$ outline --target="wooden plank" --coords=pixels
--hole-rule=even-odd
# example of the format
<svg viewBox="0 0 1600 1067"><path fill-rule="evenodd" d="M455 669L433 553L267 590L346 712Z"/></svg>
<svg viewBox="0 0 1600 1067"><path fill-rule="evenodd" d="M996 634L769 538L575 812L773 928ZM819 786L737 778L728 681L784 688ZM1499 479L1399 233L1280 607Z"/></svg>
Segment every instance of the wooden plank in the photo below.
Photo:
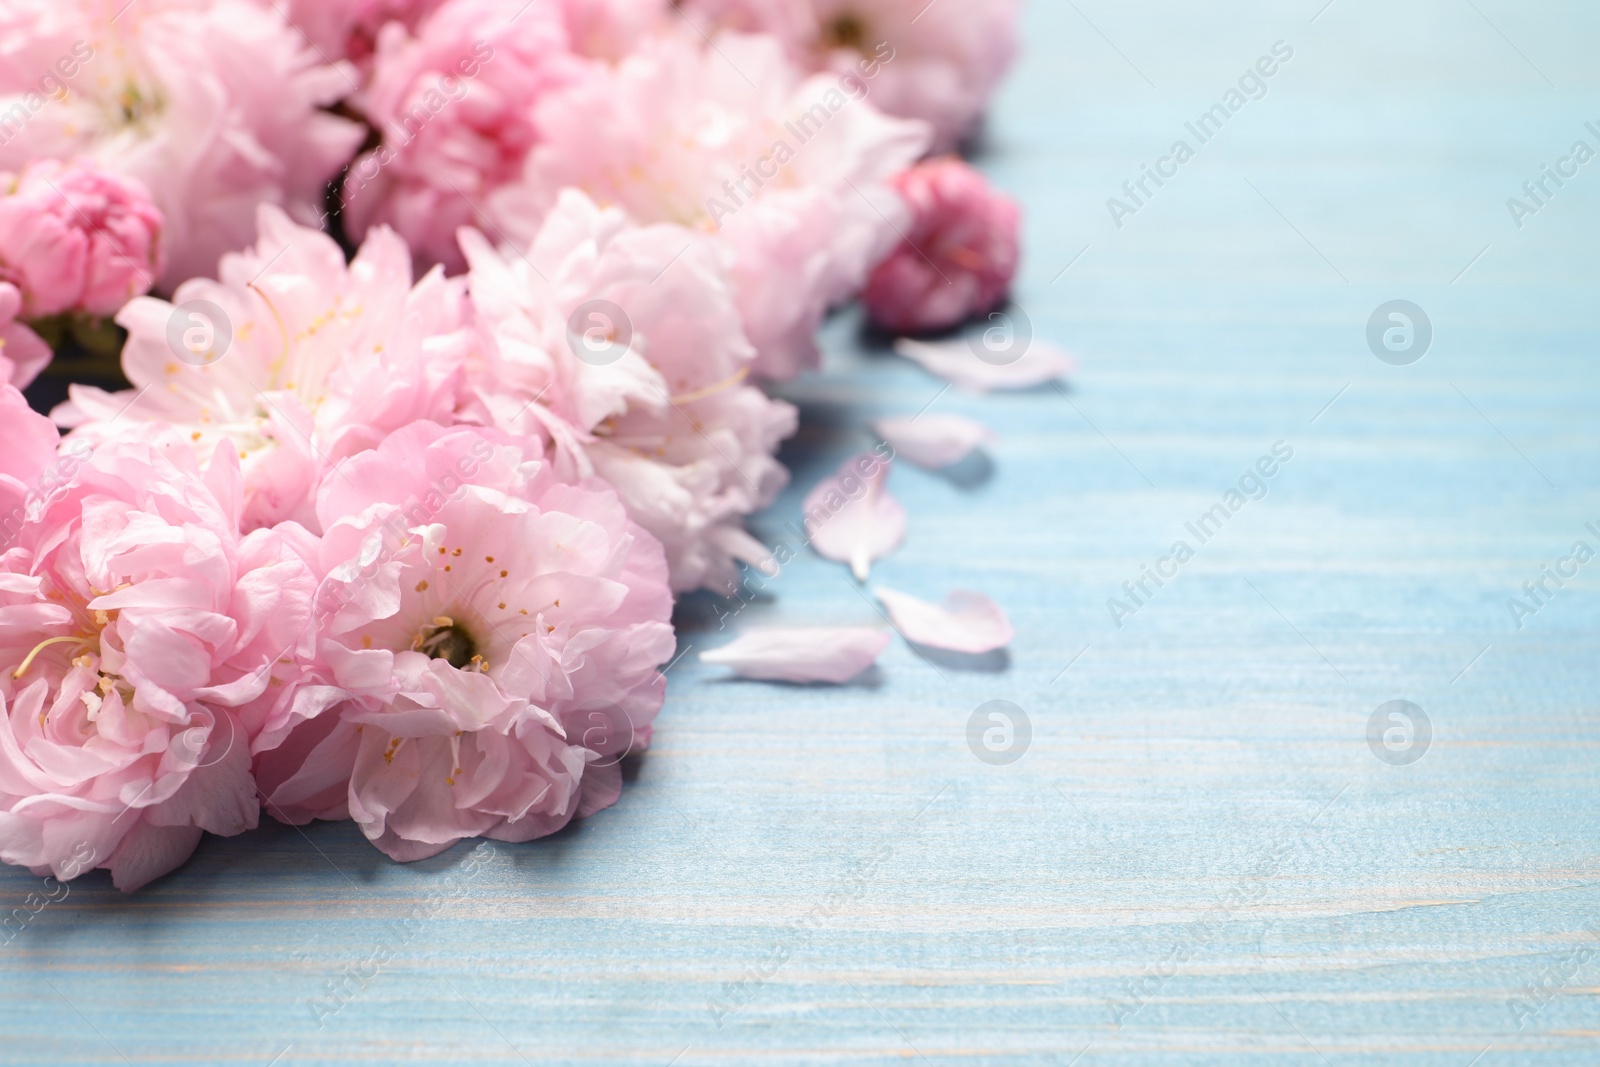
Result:
<svg viewBox="0 0 1600 1067"><path fill-rule="evenodd" d="M981 588L1009 610L1019 635L1002 670L970 671L892 646L874 677L840 690L730 682L688 654L674 671L658 742L617 807L554 839L396 867L343 824L208 840L184 870L129 898L89 876L0 949L0 1058L9 1063L202 1063L943 1064L1593 1064L1600 1056L1597 788L1600 599L1589 568L1518 629L1505 603L1600 522L1594 256L1600 174L1591 163L1518 230L1504 204L1593 121L1600 14L1580 3L1240 4L1223 13L1170 1L1036 0L1027 13L1028 52L995 112L982 165L1027 205L1030 258L1017 297L1039 334L1074 348L1083 365L1068 391L970 397L862 340L850 314L829 324L827 372L785 390L805 411L792 488L759 524L776 541L807 488L868 437L869 418L924 407L981 418L1001 433L988 476L964 482L904 469L892 478L913 519L907 544L873 579L924 596ZM747 623L877 623L877 612L841 568L803 554L745 608L686 602L680 647L710 648ZM1295 56L1119 229L1106 205L1280 39ZM1371 311L1396 297L1422 305L1436 329L1428 355L1409 367L1379 362L1364 339ZM992 767L968 751L968 717L992 698L1025 708L1034 738L1019 763ZM1383 763L1366 742L1373 710L1400 697L1425 709L1433 738L1417 763ZM1268 485L1203 544L1185 530L1280 440L1294 451ZM1195 556L1118 627L1106 605L1183 537ZM0 871L0 904L20 906L39 880Z"/></svg>

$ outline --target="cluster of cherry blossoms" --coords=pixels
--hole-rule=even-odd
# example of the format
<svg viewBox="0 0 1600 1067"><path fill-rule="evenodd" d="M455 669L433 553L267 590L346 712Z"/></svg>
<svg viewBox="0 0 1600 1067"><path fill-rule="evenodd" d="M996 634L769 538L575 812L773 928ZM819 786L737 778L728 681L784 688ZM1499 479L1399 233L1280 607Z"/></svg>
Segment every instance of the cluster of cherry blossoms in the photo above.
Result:
<svg viewBox="0 0 1600 1067"><path fill-rule="evenodd" d="M763 388L817 367L817 329L830 310L859 297L883 330L914 335L950 330L1001 306L1018 263L1018 209L951 153L972 135L1016 45L1011 0L250 0L10 0L0 12L0 859L65 879L97 867L130 890L177 867L205 834L238 834L259 820L348 819L395 860L424 859L467 837L532 840L617 801L623 757L646 747L665 695L677 594L731 594L747 570L771 571L774 553L745 526L789 481L776 451L797 428L797 410ZM883 486L891 457L944 467L989 439L978 423L931 414L877 424L885 444L815 489L805 504L812 548L858 574L900 542L906 515ZM844 682L878 657L885 631L753 632L705 659L758 678ZM943 607L876 590L909 641L980 654L1009 642L1011 625L988 598L958 591ZM1064 357L1037 349L1026 363L975 359L964 341L905 340L901 352L973 389L1025 386L1063 373ZM67 401L40 415L22 394L61 351L111 346L127 388L71 384Z"/></svg>

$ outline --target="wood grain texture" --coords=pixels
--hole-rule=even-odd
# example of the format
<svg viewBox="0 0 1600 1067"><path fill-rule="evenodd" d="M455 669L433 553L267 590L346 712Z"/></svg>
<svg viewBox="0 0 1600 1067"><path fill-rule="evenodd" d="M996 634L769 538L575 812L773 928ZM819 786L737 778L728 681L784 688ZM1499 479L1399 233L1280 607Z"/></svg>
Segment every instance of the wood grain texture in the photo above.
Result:
<svg viewBox="0 0 1600 1067"><path fill-rule="evenodd" d="M1518 230L1504 202L1598 123L1593 4L1352 0L1194 5L1174 0L1034 0L1027 14L1028 52L995 110L981 164L1028 207L1028 264L1016 294L1038 334L1072 347L1083 366L1068 388L980 398L950 389L862 337L849 314L828 326L826 372L784 390L804 411L791 490L758 525L776 541L808 487L868 438L869 419L934 406L995 427L992 467L955 478L896 470L912 531L873 580L929 598L966 586L995 596L1019 629L1005 664L930 663L896 643L866 682L838 689L737 683L694 659L748 622L882 623L843 568L803 554L734 617L708 599L689 600L659 737L618 806L553 839L522 846L474 845L404 868L382 858L348 824L204 841L189 866L130 898L87 876L0 949L0 1061L17 1064L277 1062L713 1065L1415 1064L1448 1067L1600 1063L1599 563L1591 564L1518 629L1505 603L1600 522L1595 238L1600 231L1600 160L1587 165ZM1104 204L1280 39L1295 56L1120 229ZM1294 459L1120 629L1106 606L1279 440ZM1407 368L1378 362L1363 337L1372 309L1397 297L1425 307L1437 331L1427 357ZM969 715L991 698L1017 702L1033 723L1030 750L1011 767L980 763L965 742ZM1381 763L1364 739L1370 714L1394 697L1425 708L1434 738L1418 763ZM21 908L40 880L0 871L0 904Z"/></svg>

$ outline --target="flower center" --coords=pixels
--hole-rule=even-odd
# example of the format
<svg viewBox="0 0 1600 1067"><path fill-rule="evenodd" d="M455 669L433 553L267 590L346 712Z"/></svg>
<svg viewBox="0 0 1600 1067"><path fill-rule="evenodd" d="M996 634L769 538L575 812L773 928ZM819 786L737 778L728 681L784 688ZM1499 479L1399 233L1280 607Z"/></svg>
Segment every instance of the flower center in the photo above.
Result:
<svg viewBox="0 0 1600 1067"><path fill-rule="evenodd" d="M81 606L85 601L74 598L75 604L58 594L50 593L51 599L68 603L79 617L81 625L80 632L73 635L59 636L43 639L30 650L18 666L10 672L12 679L16 680L24 677L42 652L54 646L66 645L85 650L98 659L103 630L111 624L117 613L114 609L110 611L98 610L91 612ZM119 589L128 587L125 583Z"/></svg>
<svg viewBox="0 0 1600 1067"><path fill-rule="evenodd" d="M859 16L851 12L842 12L823 27L822 38L824 46L829 49L839 49L844 48L862 51L866 41L866 25Z"/></svg>
<svg viewBox="0 0 1600 1067"><path fill-rule="evenodd" d="M131 78L110 101L110 106L113 122L121 127L142 130L162 112L162 102L156 94L146 95Z"/></svg>
<svg viewBox="0 0 1600 1067"><path fill-rule="evenodd" d="M440 616L419 631L413 643L413 648L435 659L442 659L457 669L484 669L485 662L478 650L476 641L466 629L445 616Z"/></svg>
<svg viewBox="0 0 1600 1067"><path fill-rule="evenodd" d="M103 632L111 625L117 614L116 609L87 611L79 597L68 598L56 593L49 593L50 599L66 602L79 614L82 625L77 634L45 638L32 648L16 668L6 672L13 681L24 679L46 649L65 648L75 653L70 659L70 667L94 669L99 677L96 686L79 693L90 723L96 722L104 698L117 690L125 706L132 703L134 689L122 676L105 671L101 665ZM49 722L49 704L39 712L39 725L43 729ZM57 669L66 669L57 663ZM125 583L119 589L128 587Z"/></svg>

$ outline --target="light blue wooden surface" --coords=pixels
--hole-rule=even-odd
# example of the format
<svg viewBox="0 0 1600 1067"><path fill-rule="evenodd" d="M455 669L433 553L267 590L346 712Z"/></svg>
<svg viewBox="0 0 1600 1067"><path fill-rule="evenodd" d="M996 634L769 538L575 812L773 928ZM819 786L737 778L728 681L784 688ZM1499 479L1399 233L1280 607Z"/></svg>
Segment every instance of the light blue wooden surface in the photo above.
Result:
<svg viewBox="0 0 1600 1067"><path fill-rule="evenodd" d="M837 690L729 682L688 654L674 670L657 742L619 806L550 841L467 847L407 868L390 864L345 824L207 840L182 871L128 898L87 877L0 950L0 1061L7 1063L542 1063L697 1067L751 1064L1592 1064L1600 1061L1599 561L1517 630L1505 602L1600 522L1596 299L1600 161L1591 162L1518 230L1504 202L1600 121L1600 16L1593 4L1463 0L1194 4L1173 0L1034 0L1027 16L1028 53L997 107L984 167L1028 206L1029 259L1017 296L1038 331L1081 357L1069 390L973 398L860 341L853 318L829 326L827 373L787 390L805 411L792 489L762 523L776 538L807 487L867 438L868 418L934 408L982 419L1001 433L989 479L973 483L900 469L891 483L912 515L909 539L873 579L927 597L959 585L988 591L1009 610L1019 632L1003 670L958 670L894 644L869 682ZM841 568L804 555L722 631L709 601L684 607L682 646L719 644L747 620L875 624L879 617ZM1295 452L1269 486L1119 630L1105 605L1278 440ZM1280 39L1294 58L1120 230L1104 204ZM1437 334L1421 363L1389 367L1366 350L1367 316L1394 297L1426 308ZM969 714L989 699L1014 700L1032 719L1032 747L1011 767L980 763L964 739ZM1395 697L1424 707L1435 736L1420 762L1381 763L1364 740L1369 714ZM19 907L40 880L0 871L0 905Z"/></svg>

